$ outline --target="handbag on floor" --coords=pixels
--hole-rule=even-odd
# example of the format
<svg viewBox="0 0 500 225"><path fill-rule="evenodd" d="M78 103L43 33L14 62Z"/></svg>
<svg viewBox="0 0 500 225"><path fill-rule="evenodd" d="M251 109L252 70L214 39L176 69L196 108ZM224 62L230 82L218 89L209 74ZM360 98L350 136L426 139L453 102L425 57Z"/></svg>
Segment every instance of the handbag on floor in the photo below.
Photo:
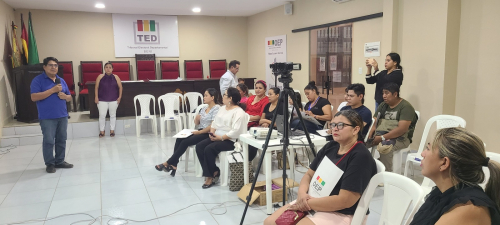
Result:
<svg viewBox="0 0 500 225"><path fill-rule="evenodd" d="M228 155L229 164L230 175L229 180L229 190L232 191L238 191L245 185L244 180L244 175L243 156L241 152L237 152L235 151ZM250 161L249 162L249 182L252 183L254 179L254 171Z"/></svg>

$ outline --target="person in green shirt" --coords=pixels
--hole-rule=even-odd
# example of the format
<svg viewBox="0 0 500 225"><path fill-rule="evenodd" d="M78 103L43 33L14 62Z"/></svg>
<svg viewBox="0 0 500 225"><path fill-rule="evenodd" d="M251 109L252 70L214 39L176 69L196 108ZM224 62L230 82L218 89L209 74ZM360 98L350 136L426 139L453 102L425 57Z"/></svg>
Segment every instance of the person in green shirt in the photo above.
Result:
<svg viewBox="0 0 500 225"><path fill-rule="evenodd" d="M383 102L379 105L374 115L375 119L376 129L372 130L370 135L373 139L371 143L372 146L376 146L380 154L379 160L383 163L387 171L392 172L393 168L392 162L394 153L402 149L406 148L411 144L413 134L418 117L412 105L407 101L399 96L400 90L399 86L394 83L386 83L383 88ZM375 136L373 137L373 133L375 133Z"/></svg>

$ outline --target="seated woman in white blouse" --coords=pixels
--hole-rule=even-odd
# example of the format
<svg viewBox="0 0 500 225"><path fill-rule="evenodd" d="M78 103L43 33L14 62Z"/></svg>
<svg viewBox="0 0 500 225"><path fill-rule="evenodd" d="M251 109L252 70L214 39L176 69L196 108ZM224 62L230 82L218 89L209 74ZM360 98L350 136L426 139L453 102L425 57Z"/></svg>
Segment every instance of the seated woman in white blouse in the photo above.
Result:
<svg viewBox="0 0 500 225"><path fill-rule="evenodd" d="M243 121L246 117L245 112L239 105L241 97L239 91L235 88L229 87L223 95L223 106L220 108L211 125L209 138L207 138L196 145L196 152L203 171L203 175L206 179L202 188L209 188L216 183L220 175L220 170L216 165L216 158L219 153L223 151L229 151L234 150L234 143L239 136L247 131L247 125L248 121Z"/></svg>
<svg viewBox="0 0 500 225"><path fill-rule="evenodd" d="M214 119L215 115L218 113L220 106L216 101L218 94L217 90L213 88L209 88L204 92L203 102L208 105L202 108L198 113L194 120L195 125L199 129L196 131L192 131L193 135L186 138L177 138L175 143L173 155L165 162L161 164L155 166L155 170L161 171L170 172L171 176L175 176L177 165L181 156L184 154L189 146L195 145L201 141L206 139L209 137L210 125Z"/></svg>

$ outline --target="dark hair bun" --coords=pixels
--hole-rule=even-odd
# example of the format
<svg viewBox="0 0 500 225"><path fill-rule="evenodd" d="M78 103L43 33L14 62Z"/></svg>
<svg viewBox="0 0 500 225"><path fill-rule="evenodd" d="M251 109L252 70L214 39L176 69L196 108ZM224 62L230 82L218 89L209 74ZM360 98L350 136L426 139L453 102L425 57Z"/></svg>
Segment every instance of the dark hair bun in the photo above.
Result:
<svg viewBox="0 0 500 225"><path fill-rule="evenodd" d="M315 84L315 81L311 81L310 83L309 81L309 85L313 86L317 86Z"/></svg>

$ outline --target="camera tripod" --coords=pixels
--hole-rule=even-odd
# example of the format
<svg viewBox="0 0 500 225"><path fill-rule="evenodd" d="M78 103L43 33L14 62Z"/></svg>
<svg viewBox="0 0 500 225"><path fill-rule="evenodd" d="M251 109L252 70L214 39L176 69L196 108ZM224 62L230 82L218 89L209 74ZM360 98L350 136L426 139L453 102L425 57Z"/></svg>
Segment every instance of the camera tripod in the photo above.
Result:
<svg viewBox="0 0 500 225"><path fill-rule="evenodd" d="M281 105L283 110L283 125L284 127L282 137L282 142L283 150L282 148L283 165L282 169L283 173L282 177L283 179L283 206L286 202L286 186L287 173L286 175L287 150L289 145L304 146L309 146L314 157L316 157L316 152L305 125L297 103L294 90L290 86L290 84L293 80L289 71L285 71L279 79L280 82L282 82L284 87L280 94L277 105L273 113L272 119L262 150L257 169L255 172L254 179L248 195L246 199L246 205L241 220L240 225L243 225L245 217L253 191L255 187L258 175L260 170L268 147L275 147L273 146L269 146L270 137L276 121L278 112ZM296 110L299 119L308 142L308 145L304 144L289 144L289 133L290 129L288 109L288 97L291 96L293 107L290 117L293 117L293 111ZM280 72L273 70L275 76L281 73ZM269 195L271 190L267 190Z"/></svg>

